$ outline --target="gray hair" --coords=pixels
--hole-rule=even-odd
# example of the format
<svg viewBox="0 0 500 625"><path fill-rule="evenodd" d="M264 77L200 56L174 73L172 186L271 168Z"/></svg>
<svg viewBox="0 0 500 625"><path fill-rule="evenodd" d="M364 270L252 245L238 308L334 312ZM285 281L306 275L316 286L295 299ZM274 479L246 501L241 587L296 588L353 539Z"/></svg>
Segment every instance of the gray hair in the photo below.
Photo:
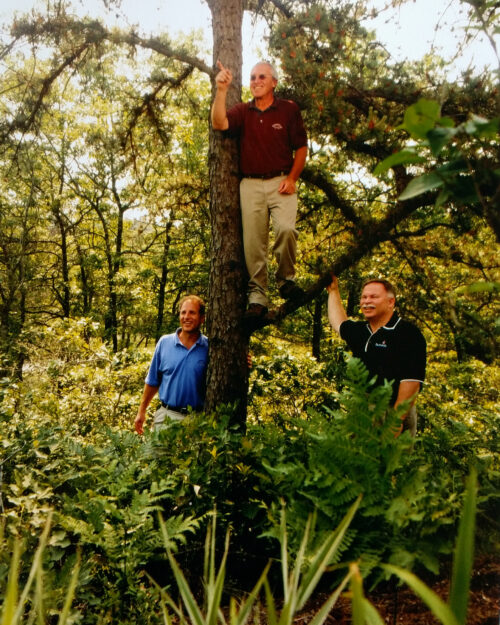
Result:
<svg viewBox="0 0 500 625"><path fill-rule="evenodd" d="M381 284L384 288L388 296L396 299L396 290L393 284L386 279L382 278L379 279L375 278L371 279L365 281L362 286L362 291L367 284L377 283Z"/></svg>
<svg viewBox="0 0 500 625"><path fill-rule="evenodd" d="M277 81L279 80L277 71L273 64L268 61L259 61L252 67L252 71L258 65L264 65L268 66L271 72L271 77Z"/></svg>

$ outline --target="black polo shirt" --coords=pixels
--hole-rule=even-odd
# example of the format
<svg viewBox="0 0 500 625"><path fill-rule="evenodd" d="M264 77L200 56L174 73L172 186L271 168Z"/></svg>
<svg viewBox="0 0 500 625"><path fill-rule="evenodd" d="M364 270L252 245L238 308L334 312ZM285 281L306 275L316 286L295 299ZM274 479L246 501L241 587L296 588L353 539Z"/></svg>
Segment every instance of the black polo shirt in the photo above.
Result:
<svg viewBox="0 0 500 625"><path fill-rule="evenodd" d="M400 381L418 381L421 385L425 380L426 360L426 342L420 330L413 324L402 319L394 312L388 323L373 333L368 322L346 320L340 326L339 331L341 338L345 340L354 357L361 359L371 374L377 376L377 384L383 384L385 380L393 382L392 404L397 399Z"/></svg>

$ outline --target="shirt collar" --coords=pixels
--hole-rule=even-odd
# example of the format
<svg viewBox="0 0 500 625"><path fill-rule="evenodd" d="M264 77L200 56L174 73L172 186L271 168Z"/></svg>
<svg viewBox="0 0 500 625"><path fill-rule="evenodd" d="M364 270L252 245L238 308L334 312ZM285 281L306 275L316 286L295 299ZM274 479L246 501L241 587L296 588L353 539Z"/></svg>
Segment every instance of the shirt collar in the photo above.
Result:
<svg viewBox="0 0 500 625"><path fill-rule="evenodd" d="M273 101L269 107L263 110L260 109L256 107L255 103L255 99L252 99L249 103L249 108L255 109L256 110L262 113L272 108L277 108L278 104L278 100L274 95L273 97Z"/></svg>
<svg viewBox="0 0 500 625"><path fill-rule="evenodd" d="M385 329L392 330L396 327L400 320L400 318L396 312L394 312L387 324L383 326Z"/></svg>
<svg viewBox="0 0 500 625"><path fill-rule="evenodd" d="M393 312L393 314L387 323L376 330L376 333L372 332L369 322L366 323L366 326L371 334L375 334L379 331L383 329L386 330L394 330L398 324L400 320L400 318L396 312Z"/></svg>
<svg viewBox="0 0 500 625"><path fill-rule="evenodd" d="M178 327L175 333L174 341L175 345L180 345L184 346L179 337L179 333L181 332L182 328ZM202 343L203 339L203 334L200 332L199 336L197 340L194 345L197 345Z"/></svg>

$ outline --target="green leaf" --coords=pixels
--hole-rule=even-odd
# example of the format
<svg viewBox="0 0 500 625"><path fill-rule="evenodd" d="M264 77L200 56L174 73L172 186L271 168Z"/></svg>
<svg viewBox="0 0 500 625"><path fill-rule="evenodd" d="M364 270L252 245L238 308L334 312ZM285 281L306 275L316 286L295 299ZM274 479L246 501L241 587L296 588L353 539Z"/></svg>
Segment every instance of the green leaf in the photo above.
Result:
<svg viewBox="0 0 500 625"><path fill-rule="evenodd" d="M226 535L226 542L221 564L214 581L215 565L215 520L213 532L214 538L213 540L214 548L210 567L212 571L209 578L210 582L207 586L206 595L207 593L207 616L206 621L207 625L216 625L219 611L221 606L221 602L225 579L226 564L229 546L229 529Z"/></svg>
<svg viewBox="0 0 500 625"><path fill-rule="evenodd" d="M472 469L467 482L464 505L459 525L459 529L456 547L453 561L452 578L449 603L460 625L465 625L466 621L470 586L470 582L473 564L476 505L477 493L477 478L476 471Z"/></svg>
<svg viewBox="0 0 500 625"><path fill-rule="evenodd" d="M415 139L426 139L429 131L434 128L437 122L440 118L440 106L438 102L421 98L418 102L406 109L404 117L404 122L398 127L407 130L410 135Z"/></svg>
<svg viewBox="0 0 500 625"><path fill-rule="evenodd" d="M399 199L402 200L406 200L443 186L444 182L441 176L434 172L425 174L414 179L408 184L404 191L400 194Z"/></svg>
<svg viewBox="0 0 500 625"><path fill-rule="evenodd" d="M69 585L66 592L65 598L64 605L58 620L58 625L65 625L68 619L70 613L70 609L73 601L77 585L79 572L80 568L81 556L78 552L77 560L72 573Z"/></svg>
<svg viewBox="0 0 500 625"><path fill-rule="evenodd" d="M350 588L352 595L352 621L353 625L384 625L384 620L373 605L366 598L363 591L363 584L361 575L357 564L353 562L350 566L351 578Z"/></svg>
<svg viewBox="0 0 500 625"><path fill-rule="evenodd" d="M20 543L16 540L14 544L10 566L8 580L7 591L3 603L3 610L2 625L10 625L16 622L14 616L16 608L18 593L18 583L20 554Z"/></svg>
<svg viewBox="0 0 500 625"><path fill-rule="evenodd" d="M309 625L322 625L329 615L338 598L351 577L352 573L348 571L348 573L336 589L328 598L321 607L316 613Z"/></svg>
<svg viewBox="0 0 500 625"><path fill-rule="evenodd" d="M427 134L427 138L432 152L434 156L437 156L447 144L454 135L455 137L457 130L454 128L437 127L430 130Z"/></svg>
<svg viewBox="0 0 500 625"><path fill-rule="evenodd" d="M29 594L32 584L36 577L39 567L42 567L42 556L47 543L49 533L52 519L53 512L50 511L40 538L39 543L32 561L32 563L28 577L21 594L13 620L13 623L17 623L23 614L24 606Z"/></svg>
<svg viewBox="0 0 500 625"><path fill-rule="evenodd" d="M455 123L453 119L448 117L441 117L439 120L439 125L443 127L451 128L454 127Z"/></svg>
<svg viewBox="0 0 500 625"><path fill-rule="evenodd" d="M277 625L277 614L276 607L274 599L269 583L265 578L264 583L266 602L267 618L269 625Z"/></svg>
<svg viewBox="0 0 500 625"><path fill-rule="evenodd" d="M206 625L201 611L192 592L186 579L171 552L169 545L169 538L164 521L159 514L159 519L160 527L168 557L178 588L189 616L193 625Z"/></svg>
<svg viewBox="0 0 500 625"><path fill-rule="evenodd" d="M443 187L439 193L436 199L435 204L435 208L438 208L442 206L449 198L451 194L449 190L450 189L444 189Z"/></svg>
<svg viewBox="0 0 500 625"><path fill-rule="evenodd" d="M367 625L385 625L385 622L375 607L365 597L364 602L364 611L365 621Z"/></svg>
<svg viewBox="0 0 500 625"><path fill-rule="evenodd" d="M455 174L464 172L468 171L468 166L466 160L462 158L457 158L445 163L435 170L436 172L444 176L442 177L448 176L451 174Z"/></svg>
<svg viewBox="0 0 500 625"><path fill-rule="evenodd" d="M411 150L403 150L393 154L382 161L376 166L373 173L376 177L384 173L392 167L405 163L422 163L426 161L426 159L415 152Z"/></svg>
<svg viewBox="0 0 500 625"><path fill-rule="evenodd" d="M231 621L231 625L243 625L247 622L254 604L257 601L261 587L265 583L271 563L269 562L260 577L253 589L240 606L239 612L232 617Z"/></svg>
<svg viewBox="0 0 500 625"><path fill-rule="evenodd" d="M471 284L460 287L456 289L456 293L461 294L488 293L494 293L500 291L500 283L496 282L486 282L480 281L482 282L475 282Z"/></svg>
<svg viewBox="0 0 500 625"><path fill-rule="evenodd" d="M350 566L352 574L350 582L350 588L352 595L352 625L364 625L364 596L362 584L362 579L357 564L353 563Z"/></svg>
<svg viewBox="0 0 500 625"><path fill-rule="evenodd" d="M494 139L499 134L500 118L495 118L491 120L475 115L471 115L471 118L463 124L464 129L467 134L476 135L483 138Z"/></svg>
<svg viewBox="0 0 500 625"><path fill-rule="evenodd" d="M395 575L407 584L424 602L443 625L460 625L454 613L448 605L430 588L415 575L407 570L391 565L382 565L382 568L390 573Z"/></svg>

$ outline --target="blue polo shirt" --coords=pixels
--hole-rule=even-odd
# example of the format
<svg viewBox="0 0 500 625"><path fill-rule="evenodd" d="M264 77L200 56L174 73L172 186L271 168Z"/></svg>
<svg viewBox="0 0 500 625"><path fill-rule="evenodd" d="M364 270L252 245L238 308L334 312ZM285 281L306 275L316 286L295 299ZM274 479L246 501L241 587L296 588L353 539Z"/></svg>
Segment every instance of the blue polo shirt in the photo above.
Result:
<svg viewBox="0 0 500 625"><path fill-rule="evenodd" d="M421 386L425 379L426 365L426 341L420 330L413 323L403 320L395 312L386 325L380 328L374 334L368 322L347 320L342 323L339 330L341 338L345 341L355 357L361 359L371 374L377 376L376 383L382 385L385 380L394 382L392 393L392 404L397 399L400 381L418 381Z"/></svg>
<svg viewBox="0 0 500 625"><path fill-rule="evenodd" d="M204 403L206 386L205 386L208 357L208 338L202 334L191 348L187 349L180 340L178 334L182 328L178 328L175 333L162 336L156 346L155 350L145 382L149 385L159 387L159 398L165 404L179 408L185 408L190 406L194 409L201 409Z"/></svg>

